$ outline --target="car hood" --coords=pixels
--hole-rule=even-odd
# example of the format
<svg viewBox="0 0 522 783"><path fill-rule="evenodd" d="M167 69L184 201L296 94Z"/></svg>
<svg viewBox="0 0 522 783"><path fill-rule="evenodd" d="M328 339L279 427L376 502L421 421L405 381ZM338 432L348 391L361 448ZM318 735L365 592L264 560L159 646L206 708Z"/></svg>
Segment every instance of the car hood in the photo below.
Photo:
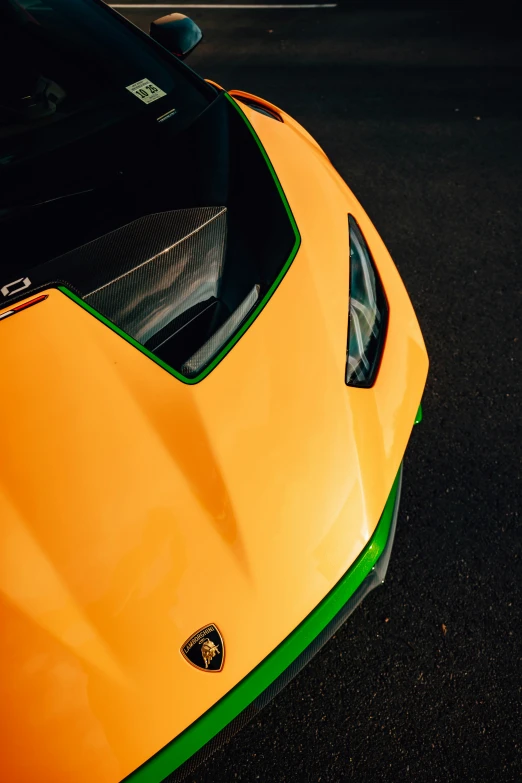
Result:
<svg viewBox="0 0 522 783"><path fill-rule="evenodd" d="M421 396L427 366L422 339L406 293L371 224L321 152L287 126L251 112L294 210L303 240L297 256L275 295L236 346L201 384L184 385L59 290L48 289L48 299L1 322L3 379L0 412L0 614L5 642L0 687L4 709L2 765L9 780L118 781L151 756L210 707L270 653L321 600L353 562L374 530L401 460ZM391 300L388 349L374 390L348 389L344 383L348 297L348 211L353 211L382 260L380 273ZM226 656L223 672L212 676L189 665L179 651L188 636L214 622L223 634ZM309 158L309 176L318 200L304 199L299 185L303 154Z"/></svg>

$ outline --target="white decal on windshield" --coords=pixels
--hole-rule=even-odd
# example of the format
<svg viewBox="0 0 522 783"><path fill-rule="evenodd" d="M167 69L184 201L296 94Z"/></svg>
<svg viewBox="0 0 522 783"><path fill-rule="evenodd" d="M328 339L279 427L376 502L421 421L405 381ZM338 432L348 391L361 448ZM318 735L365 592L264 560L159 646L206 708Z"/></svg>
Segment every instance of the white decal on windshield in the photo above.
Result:
<svg viewBox="0 0 522 783"><path fill-rule="evenodd" d="M145 103L149 104L166 95L166 93L147 79L143 79L125 88L128 90Z"/></svg>

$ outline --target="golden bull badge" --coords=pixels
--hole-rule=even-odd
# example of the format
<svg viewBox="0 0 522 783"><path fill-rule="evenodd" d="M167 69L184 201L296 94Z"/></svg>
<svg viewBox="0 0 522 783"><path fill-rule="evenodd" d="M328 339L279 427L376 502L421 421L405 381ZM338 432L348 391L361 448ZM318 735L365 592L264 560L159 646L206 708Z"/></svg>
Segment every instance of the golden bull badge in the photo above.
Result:
<svg viewBox="0 0 522 783"><path fill-rule="evenodd" d="M222 670L224 663L224 642L220 632L215 624L208 624L197 631L187 640L181 648L181 652L184 658L191 664L202 671L213 672L218 672Z"/></svg>

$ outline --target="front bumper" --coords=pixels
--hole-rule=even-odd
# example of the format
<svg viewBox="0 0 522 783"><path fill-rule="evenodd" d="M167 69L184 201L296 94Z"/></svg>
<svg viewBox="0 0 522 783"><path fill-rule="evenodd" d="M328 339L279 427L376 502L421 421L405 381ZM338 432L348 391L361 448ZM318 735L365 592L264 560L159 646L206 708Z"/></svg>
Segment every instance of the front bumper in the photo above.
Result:
<svg viewBox="0 0 522 783"><path fill-rule="evenodd" d="M330 592L290 635L246 677L209 710L170 743L125 779L125 783L176 783L183 780L257 714L311 659L342 625L367 594L384 581L394 541L402 483L402 462L383 512L371 539L348 571Z"/></svg>

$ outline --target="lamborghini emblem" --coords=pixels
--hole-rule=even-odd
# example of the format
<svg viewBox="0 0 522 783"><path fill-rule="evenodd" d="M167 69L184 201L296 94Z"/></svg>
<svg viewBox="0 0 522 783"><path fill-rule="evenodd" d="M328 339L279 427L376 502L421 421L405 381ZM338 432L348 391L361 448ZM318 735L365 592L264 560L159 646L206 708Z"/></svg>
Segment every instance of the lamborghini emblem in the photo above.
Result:
<svg viewBox="0 0 522 783"><path fill-rule="evenodd" d="M216 625L210 624L201 628L187 640L181 648L181 652L184 658L195 667L207 672L218 672L222 670L224 662L224 644L223 639Z"/></svg>
<svg viewBox="0 0 522 783"><path fill-rule="evenodd" d="M201 651L205 666L208 670L209 665L214 657L216 655L220 654L219 647L214 644L209 638L205 638L201 643Z"/></svg>

